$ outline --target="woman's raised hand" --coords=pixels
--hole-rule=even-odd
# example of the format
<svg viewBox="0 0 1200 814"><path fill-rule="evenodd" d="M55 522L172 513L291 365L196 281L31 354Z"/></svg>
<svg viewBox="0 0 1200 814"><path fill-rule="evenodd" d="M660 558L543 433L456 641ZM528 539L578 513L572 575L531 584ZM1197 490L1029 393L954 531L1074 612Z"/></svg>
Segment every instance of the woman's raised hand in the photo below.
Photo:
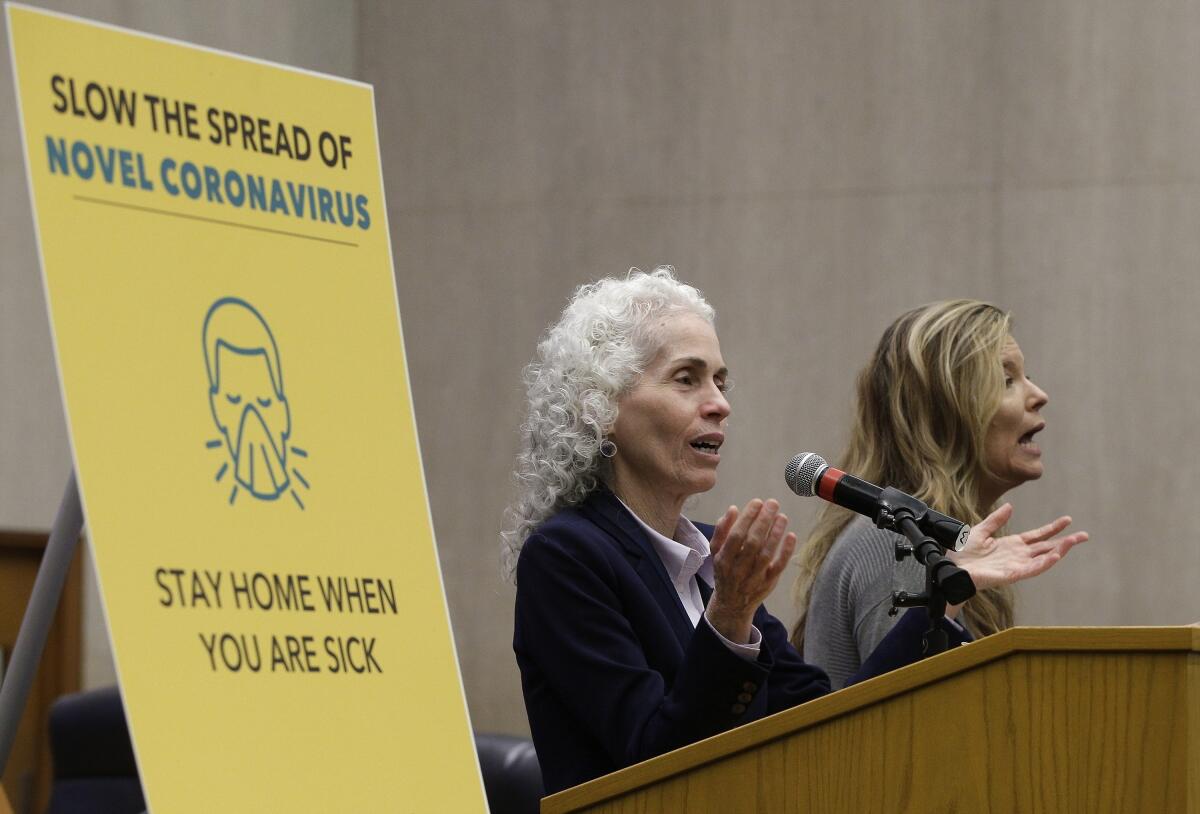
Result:
<svg viewBox="0 0 1200 814"><path fill-rule="evenodd" d="M1012 506L1006 502L973 528L962 551L949 553L950 558L969 572L978 590L1009 584L1041 574L1059 561L1070 549L1089 538L1088 533L1083 531L1055 537L1070 525L1071 517L1063 516L1039 528L1000 537L992 536L1011 518Z"/></svg>
<svg viewBox="0 0 1200 814"><path fill-rule="evenodd" d="M754 499L740 512L732 505L717 522L711 544L715 585L705 614L711 624L722 636L736 643L748 643L754 613L774 588L794 551L797 539L794 533L786 532L788 518L779 511L779 504L775 499L766 500Z"/></svg>

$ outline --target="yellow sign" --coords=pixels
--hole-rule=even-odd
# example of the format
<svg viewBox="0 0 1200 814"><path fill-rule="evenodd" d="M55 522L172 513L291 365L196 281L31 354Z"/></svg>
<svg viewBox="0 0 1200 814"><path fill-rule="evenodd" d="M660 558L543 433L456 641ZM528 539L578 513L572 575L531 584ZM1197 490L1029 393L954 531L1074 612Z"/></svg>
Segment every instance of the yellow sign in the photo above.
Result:
<svg viewBox="0 0 1200 814"><path fill-rule="evenodd" d="M394 287L371 87L9 4L9 29L42 262L77 472L126 707L148 805L157 811L477 811L486 809L440 578L417 442Z"/></svg>

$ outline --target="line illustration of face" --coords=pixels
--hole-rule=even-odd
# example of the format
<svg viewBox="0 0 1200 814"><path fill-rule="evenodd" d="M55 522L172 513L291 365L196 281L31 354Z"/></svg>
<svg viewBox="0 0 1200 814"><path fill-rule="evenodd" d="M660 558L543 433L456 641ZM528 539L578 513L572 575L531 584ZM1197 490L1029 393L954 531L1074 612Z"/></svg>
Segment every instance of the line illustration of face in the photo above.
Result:
<svg viewBox="0 0 1200 814"><path fill-rule="evenodd" d="M227 296L215 302L205 317L203 335L210 411L221 437L206 441L208 449L223 449L229 456L216 473L215 480L220 483L232 467L234 483L228 499L232 505L242 489L260 500L275 500L287 491L302 511L305 507L297 489L308 490L311 486L292 460L308 458L305 450L290 444L292 429L290 406L284 391L281 358L273 333L258 310L243 300Z"/></svg>
<svg viewBox="0 0 1200 814"><path fill-rule="evenodd" d="M287 466L287 441L290 434L290 412L286 399L275 396L265 350L261 349L246 351L235 349L222 342L217 345L217 367L220 372L218 392L210 396L214 417L234 463L234 474L239 483L257 497L274 500L288 488L290 481Z"/></svg>

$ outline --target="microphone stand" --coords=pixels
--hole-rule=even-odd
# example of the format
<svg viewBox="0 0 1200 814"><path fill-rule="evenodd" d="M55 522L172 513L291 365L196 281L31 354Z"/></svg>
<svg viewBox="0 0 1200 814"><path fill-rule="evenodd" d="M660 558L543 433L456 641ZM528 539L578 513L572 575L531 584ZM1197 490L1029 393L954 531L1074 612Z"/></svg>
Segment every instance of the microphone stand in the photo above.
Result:
<svg viewBox="0 0 1200 814"><path fill-rule="evenodd" d="M977 592L968 572L954 564L944 553L945 549L936 541L922 532L918 524L928 510L923 503L907 494L889 487L882 490L875 522L878 527L898 532L906 539L897 540L895 555L899 563L910 555L925 567L925 588L923 593L915 594L905 591L893 592L893 606L889 614L895 615L899 607L926 606L930 625L923 638L923 656L929 656L944 652L948 647L948 637L941 624L948 604L961 604Z"/></svg>

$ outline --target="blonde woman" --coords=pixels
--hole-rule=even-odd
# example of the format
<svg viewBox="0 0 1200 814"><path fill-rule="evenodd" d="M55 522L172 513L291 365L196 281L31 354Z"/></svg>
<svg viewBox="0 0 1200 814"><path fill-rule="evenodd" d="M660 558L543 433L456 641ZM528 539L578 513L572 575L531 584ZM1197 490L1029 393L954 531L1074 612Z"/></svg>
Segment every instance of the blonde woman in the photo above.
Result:
<svg viewBox="0 0 1200 814"><path fill-rule="evenodd" d="M1022 352L1010 333L1010 315L989 304L969 299L935 302L902 314L885 332L872 358L858 379L856 420L840 468L873 483L891 486L919 497L934 509L975 525L986 518L1001 526L1012 512L1008 504L992 510L1006 491L1043 474L1042 453L1034 437L1047 426L1040 413L1049 397L1026 373ZM924 588L924 569L911 558L897 564L894 555L895 534L875 528L870 521L830 503L798 556L797 601L801 611L791 639L806 661L824 666L835 689L841 687L896 622L889 613L894 589L918 592ZM1013 625L1013 595L1008 583L985 589L965 604L957 619L977 638ZM1070 517L1060 517L1049 525L1019 536L1051 538L1070 525ZM1061 554L1088 537L1083 531L1061 538Z"/></svg>

